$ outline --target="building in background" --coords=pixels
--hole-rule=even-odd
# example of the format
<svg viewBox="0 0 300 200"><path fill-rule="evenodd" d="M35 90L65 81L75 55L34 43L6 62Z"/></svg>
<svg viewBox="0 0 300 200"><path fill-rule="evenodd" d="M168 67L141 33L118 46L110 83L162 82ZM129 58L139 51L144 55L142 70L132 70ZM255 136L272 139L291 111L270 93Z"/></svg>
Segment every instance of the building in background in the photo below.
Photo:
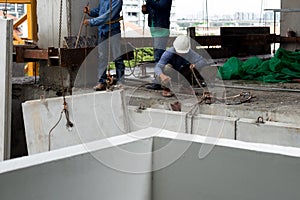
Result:
<svg viewBox="0 0 300 200"><path fill-rule="evenodd" d="M26 11L25 8L26 10L26 4L7 4L7 8L8 14L15 16L17 18L21 17ZM0 9L2 12L5 8L5 3L0 3Z"/></svg>
<svg viewBox="0 0 300 200"><path fill-rule="evenodd" d="M144 33L148 34L149 29L147 24L147 20L148 16L141 13L141 6L146 2L142 0L124 0L123 2L123 6L122 13L123 11L124 22L126 23L126 27L136 27L140 29L145 29ZM177 26L176 21L176 17L175 8L176 0L173 0L172 3L171 16L170 14L171 28L170 26L171 31L175 29Z"/></svg>

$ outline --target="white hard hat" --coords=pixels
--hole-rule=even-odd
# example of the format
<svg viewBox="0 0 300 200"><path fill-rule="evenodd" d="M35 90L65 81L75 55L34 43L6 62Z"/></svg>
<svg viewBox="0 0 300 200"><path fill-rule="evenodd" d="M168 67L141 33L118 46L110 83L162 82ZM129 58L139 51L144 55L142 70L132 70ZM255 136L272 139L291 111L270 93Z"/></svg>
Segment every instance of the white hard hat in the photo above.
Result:
<svg viewBox="0 0 300 200"><path fill-rule="evenodd" d="M189 37L184 35L181 35L179 36L174 40L173 45L175 49L176 52L182 54L188 53L190 49L190 41Z"/></svg>

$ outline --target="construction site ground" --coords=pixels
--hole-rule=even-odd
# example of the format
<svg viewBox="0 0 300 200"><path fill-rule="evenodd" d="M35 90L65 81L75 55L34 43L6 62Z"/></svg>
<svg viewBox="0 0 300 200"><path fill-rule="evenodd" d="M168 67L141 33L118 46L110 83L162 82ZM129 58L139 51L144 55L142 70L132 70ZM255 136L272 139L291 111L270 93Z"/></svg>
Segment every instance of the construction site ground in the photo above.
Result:
<svg viewBox="0 0 300 200"><path fill-rule="evenodd" d="M300 83L265 83L257 81L235 80L222 80L217 82L211 81L208 85L206 90L212 97L209 101L202 99L203 89L195 84L193 88L197 95L188 94L180 91L175 91L175 95L171 97L162 97L162 90L155 90L147 89L146 85L152 83L153 79L153 69L147 70L146 77L141 77L140 71L136 71L136 76L125 76L125 82L124 89L126 97L126 103L131 106L169 110L172 110L171 104L179 101L182 112L189 112L194 105L198 102L199 108L199 113L204 114L243 118L257 118L260 116L267 120L290 123L297 124L300 119ZM38 84L38 80L34 80L34 77L22 78L13 78L13 99L18 99L22 101L33 99L38 99L41 95L45 98L59 96L55 91L47 90ZM93 92L92 87L82 92ZM246 95L245 97L239 97L240 93ZM126 74L131 73L126 70ZM247 101L250 94L251 98ZM231 98L236 96L236 98Z"/></svg>
<svg viewBox="0 0 300 200"><path fill-rule="evenodd" d="M163 97L160 90L151 90L144 87L153 81L153 73L146 78L136 77L126 77L125 85L124 87L126 104L135 108L150 109L172 110L171 104L179 103L181 108L181 112L189 112L195 104L199 105L197 114L203 114L213 116L220 116L238 118L246 118L255 120L261 117L265 121L272 121L293 124L299 127L300 115L300 83L277 83L275 84L252 81L236 80L225 80L218 84L208 83L208 92L213 92L213 96L216 91L221 91L221 95L217 96L218 98L231 97L238 95L242 93L251 94L252 98L248 101L240 102L240 98L229 98L225 101L212 101L210 105L205 101L201 101L201 96L204 90L196 86L194 90L198 92L197 96L178 92L173 97ZM14 146L12 153L12 157L17 157L27 155L23 117L21 104L25 101L37 99L56 97L61 96L56 90L48 89L39 84L39 77L21 77L19 78L13 78L12 121L12 146ZM81 92L94 92L92 87L86 89Z"/></svg>
<svg viewBox="0 0 300 200"><path fill-rule="evenodd" d="M172 110L171 104L178 102L181 104L181 111L189 112L197 100L199 103L199 114L217 115L242 118L254 118L263 117L264 120L274 121L297 124L300 118L300 83L264 83L257 81L233 80L225 80L217 84L208 85L206 90L213 96L208 102L202 99L203 89L194 85L194 88L197 94L194 95L178 92L172 97L162 97L162 90L151 90L144 87L150 82L137 80L127 79L125 88L127 100L129 105L151 108ZM247 95L244 97L241 95Z"/></svg>

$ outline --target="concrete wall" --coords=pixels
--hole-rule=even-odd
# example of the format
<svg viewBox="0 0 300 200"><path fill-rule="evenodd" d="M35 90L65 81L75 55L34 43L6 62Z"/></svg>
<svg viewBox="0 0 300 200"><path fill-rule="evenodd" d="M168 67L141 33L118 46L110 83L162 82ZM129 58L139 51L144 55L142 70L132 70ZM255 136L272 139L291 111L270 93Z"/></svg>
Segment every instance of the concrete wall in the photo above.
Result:
<svg viewBox="0 0 300 200"><path fill-rule="evenodd" d="M12 94L11 96L12 90L11 82L12 76L12 54L13 50L12 46L13 24L13 20L5 20L1 18L0 21L0 46L2 49L0 55L0 160L6 159L10 157L10 146L11 124L11 102Z"/></svg>
<svg viewBox="0 0 300 200"><path fill-rule="evenodd" d="M38 0L37 5L38 27L39 27L38 34L38 46L41 48L58 47L59 35L60 4L61 0ZM87 3L89 1L73 0L67 0L63 2L62 13L61 34L62 38L66 36L77 36L80 26L83 14L83 8ZM97 35L97 28L88 28L88 35ZM90 0L89 4L91 8L97 6L99 2L98 0ZM82 35L86 34L84 28L82 30ZM63 44L62 40L60 44Z"/></svg>
<svg viewBox="0 0 300 200"><path fill-rule="evenodd" d="M58 150L7 161L0 165L0 186L1 199L6 200L33 199L40 200L52 200L56 199L71 200L81 200L85 199L92 200L117 200L121 199L126 200L151 200L151 154L144 155L152 150L152 139L138 140L127 136L108 140L104 140L84 145L76 146ZM126 150L132 150L144 156L126 156L126 158L119 153L118 148ZM144 170L145 173L134 174L129 171L123 171L129 169L136 171Z"/></svg>
<svg viewBox="0 0 300 200"><path fill-rule="evenodd" d="M38 153L48 151L50 142L50 150L97 140L117 135L123 134L128 132L128 130L125 113L125 108L122 100L123 96L123 90L117 90L113 92L96 92L84 94L79 94L66 97L70 119L74 126L73 128L67 128L66 125L67 121L64 113L61 114L63 107L63 97L28 101L22 105L23 109L24 120L28 152L30 154Z"/></svg>
<svg viewBox="0 0 300 200"><path fill-rule="evenodd" d="M206 115L200 114L192 118L191 116L186 116L186 112L174 112L165 110L153 109L147 109L141 112L137 112L136 108L130 107L128 115L130 124L129 124L131 132L149 127L154 127L168 130L178 132L186 132L186 133L212 137L222 138L235 139L235 124L238 118L223 117L224 116Z"/></svg>
<svg viewBox="0 0 300 200"><path fill-rule="evenodd" d="M300 23L299 25L300 12L282 12L281 14L280 29L280 33L282 36L286 36L287 31L290 30L295 31L297 36L300 36ZM281 3L281 8L284 9L300 9L299 1L297 0L282 0ZM286 49L294 51L294 50L299 49L298 45L295 43L291 43L289 44L285 44L280 46Z"/></svg>
<svg viewBox="0 0 300 200"><path fill-rule="evenodd" d="M296 147L300 148L300 128L299 124L292 124L267 121L261 124L256 122L256 120L250 119L241 119L237 121L236 139L242 141L260 143L264 143L278 145Z"/></svg>
<svg viewBox="0 0 300 200"><path fill-rule="evenodd" d="M300 153L299 149L239 142L220 139L216 145L212 144L212 150L204 159L199 159L198 154L204 142L205 138L199 136L192 139L193 143L190 143L192 136L187 134L182 137L177 135L178 145L173 145L164 154L160 153L154 154L153 159L154 165L160 165L165 162L166 158L174 156L174 153L179 146L189 145L189 148L172 164L153 173L153 199L160 200L202 199L211 200L245 200L262 199L266 200L283 199L298 199L300 195L299 187L300 181L300 171L299 167L300 161ZM170 146L170 139L156 137L154 140L154 151L158 151L164 147ZM170 132L168 138L174 138Z"/></svg>
<svg viewBox="0 0 300 200"><path fill-rule="evenodd" d="M185 112L175 112L159 109L155 109L137 110L137 107L125 107L123 90L117 90L113 92L95 92L84 94L78 94L66 98L70 115L70 119L74 124L74 128L67 128L65 114L61 112L63 108L63 98L55 98L30 101L23 104L23 109L27 144L29 154L33 154L77 144L93 141L150 127L155 127L160 129L164 129L176 132L182 132L190 134L206 136L215 140L222 138L251 142L273 144L287 146L300 147L299 125L295 124L267 121L261 124L257 124L255 119L249 119L211 115L198 114L192 117Z"/></svg>
<svg viewBox="0 0 300 200"><path fill-rule="evenodd" d="M219 115L209 115L199 114L191 118L191 116L186 117L186 112L174 112L158 109L148 109L137 112L136 107L130 107L128 113L130 130L134 131L149 127L154 127L177 132L184 132L190 134L199 135L216 138L224 138L249 142L270 144L300 148L300 127L298 123L291 123L268 121L264 121L264 123L256 123L257 119L242 118L218 116Z"/></svg>
<svg viewBox="0 0 300 200"><path fill-rule="evenodd" d="M185 113L179 112L174 112L166 110L156 109L147 109L140 112L136 110L138 108L134 107L130 107L128 111L129 123L130 131L135 131L151 127L159 128L177 132L186 132L185 115Z"/></svg>
<svg viewBox="0 0 300 200"><path fill-rule="evenodd" d="M224 139L220 139L217 143L206 142L206 138L202 136L184 134L153 128L149 128L132 133L94 142L61 149L7 161L0 163L0 186L1 199L17 200L22 199L62 199L66 200L97 199L117 200L122 199L138 200L142 199L165 200L199 199L214 200L245 200L262 199L266 200L283 199L298 199L300 195L299 187L300 181L300 149L261 144L248 143ZM211 151L201 160L198 156L201 148L206 145L212 146Z"/></svg>

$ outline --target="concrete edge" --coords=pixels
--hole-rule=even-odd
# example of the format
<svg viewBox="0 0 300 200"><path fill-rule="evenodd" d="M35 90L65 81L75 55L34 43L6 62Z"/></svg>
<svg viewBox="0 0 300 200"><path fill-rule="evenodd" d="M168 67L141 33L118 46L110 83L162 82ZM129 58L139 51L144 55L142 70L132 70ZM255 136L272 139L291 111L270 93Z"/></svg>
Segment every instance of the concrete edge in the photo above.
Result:
<svg viewBox="0 0 300 200"><path fill-rule="evenodd" d="M90 152L94 152L103 149L109 148L113 146L123 145L124 144L152 138L153 137L170 139L175 140L180 140L189 142L220 146L231 148L247 150L267 153L300 158L300 148L288 147L265 144L251 143L227 139L215 138L209 138L204 136L184 134L185 133L178 133L162 129L155 128L149 127L149 128L141 130L124 135L117 136L92 142L84 144L73 146L51 151L20 158L4 161L0 165L0 173L6 173L18 169L27 168L33 165L37 165L63 159L69 158L81 155Z"/></svg>

